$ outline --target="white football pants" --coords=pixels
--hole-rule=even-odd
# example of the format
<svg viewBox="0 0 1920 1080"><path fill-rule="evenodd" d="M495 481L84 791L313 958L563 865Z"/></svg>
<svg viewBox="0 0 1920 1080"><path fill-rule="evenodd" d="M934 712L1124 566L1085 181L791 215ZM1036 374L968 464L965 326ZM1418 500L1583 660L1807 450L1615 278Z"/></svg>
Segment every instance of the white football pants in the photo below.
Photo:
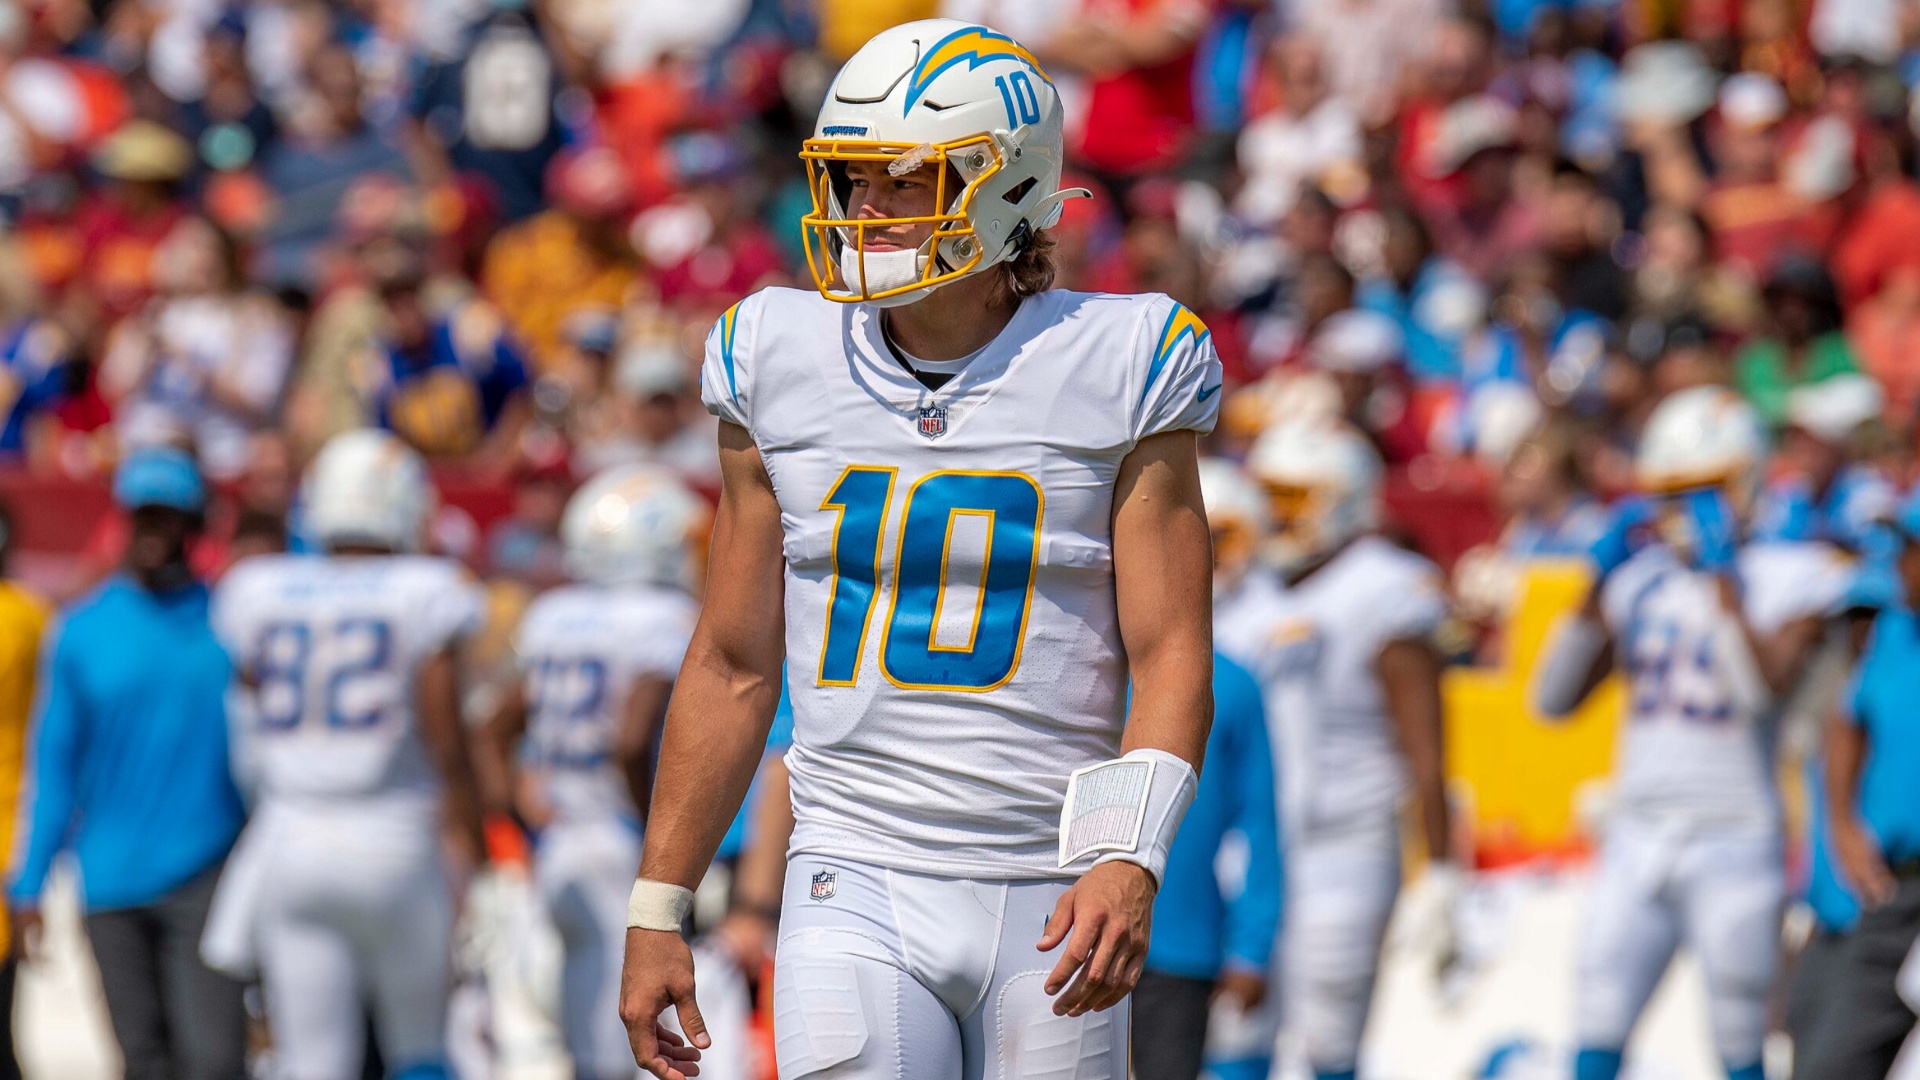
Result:
<svg viewBox="0 0 1920 1080"><path fill-rule="evenodd" d="M1760 1061L1767 1020L1767 997L1776 975L1785 884L1780 835L1772 829L1756 826L1688 830L1623 816L1612 822L1604 839L1579 946L1577 1035L1583 1048L1618 1050L1624 1048L1634 1025L1680 944L1693 949L1705 976L1713 1038L1722 1063L1735 1069Z"/></svg>
<svg viewBox="0 0 1920 1080"><path fill-rule="evenodd" d="M1398 894L1401 877L1401 848L1397 819L1385 816L1348 827L1305 830L1287 836L1285 909L1280 964L1285 1024L1314 1072L1340 1072L1355 1068L1371 1003L1384 935Z"/></svg>
<svg viewBox="0 0 1920 1080"><path fill-rule="evenodd" d="M803 854L789 861L775 971L774 1008L777 1064L782 1080L829 1073L838 1080L1118 1080L1127 1077L1129 1002L1076 1018L1056 1016L1042 987L1060 952L1040 953L1035 946L1069 880L984 880L925 875Z"/></svg>
<svg viewBox="0 0 1920 1080"><path fill-rule="evenodd" d="M334 804L288 811L278 822L274 848L263 857L259 931L260 955L268 1018L274 1037L275 1074L290 1080L354 1080L361 1072L368 1012L390 1075L416 1066L445 1066L453 903L444 874L434 814L402 815Z"/></svg>
<svg viewBox="0 0 1920 1080"><path fill-rule="evenodd" d="M555 823L540 834L533 865L535 888L562 942L563 956L559 1009L561 1030L577 1076L591 1080L617 1080L638 1075L638 1067L617 1009L624 949L627 902L641 855L641 836L634 826L613 818L603 820Z"/></svg>

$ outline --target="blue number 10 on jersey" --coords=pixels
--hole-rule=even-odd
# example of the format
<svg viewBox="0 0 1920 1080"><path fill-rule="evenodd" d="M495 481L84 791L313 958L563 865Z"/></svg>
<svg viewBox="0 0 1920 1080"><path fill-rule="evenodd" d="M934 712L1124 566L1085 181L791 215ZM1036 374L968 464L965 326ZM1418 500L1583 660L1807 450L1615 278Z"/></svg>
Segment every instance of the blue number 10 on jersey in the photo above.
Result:
<svg viewBox="0 0 1920 1080"><path fill-rule="evenodd" d="M1006 684L1017 668L1035 579L1044 498L1038 483L1020 472L954 471L929 472L908 490L897 531L893 594L879 655L881 674L904 689L987 691ZM843 471L820 508L838 512L833 545L834 576L818 679L821 686L855 686L878 591L879 567L897 471L894 467L850 466ZM965 517L984 518L985 544L977 580L978 596L971 630L962 644L938 641L955 524Z"/></svg>

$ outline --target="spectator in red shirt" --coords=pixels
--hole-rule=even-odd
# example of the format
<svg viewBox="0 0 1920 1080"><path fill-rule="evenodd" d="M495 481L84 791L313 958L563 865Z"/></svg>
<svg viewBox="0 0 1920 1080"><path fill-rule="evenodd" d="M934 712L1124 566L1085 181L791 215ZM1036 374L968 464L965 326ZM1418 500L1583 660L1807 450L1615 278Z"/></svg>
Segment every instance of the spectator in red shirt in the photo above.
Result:
<svg viewBox="0 0 1920 1080"><path fill-rule="evenodd" d="M1211 19L1213 0L1088 0L1080 17L1067 25L1042 52L1051 60L1086 75L1090 82L1086 121L1080 145L1074 149L1080 162L1120 187L1144 173L1167 168L1182 160L1195 128L1192 86L1194 48Z"/></svg>

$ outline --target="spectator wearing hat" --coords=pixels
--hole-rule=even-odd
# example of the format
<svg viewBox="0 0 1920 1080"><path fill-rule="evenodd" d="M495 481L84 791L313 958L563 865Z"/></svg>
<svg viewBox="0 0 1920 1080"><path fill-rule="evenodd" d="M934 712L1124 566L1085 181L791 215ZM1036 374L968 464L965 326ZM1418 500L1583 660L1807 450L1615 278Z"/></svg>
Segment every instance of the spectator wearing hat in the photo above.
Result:
<svg viewBox="0 0 1920 1080"><path fill-rule="evenodd" d="M1920 933L1920 791L1912 779L1920 773L1920 697L1913 694L1913 673L1920 666L1920 496L1910 495L1894 519L1900 540L1894 600L1875 615L1850 691L1827 731L1824 793L1835 862L1863 909L1840 951L1831 983L1835 995L1805 1046L1796 1048L1795 1076L1801 1080L1848 1080L1886 1076L1916 1017L1897 992L1896 977Z"/></svg>
<svg viewBox="0 0 1920 1080"><path fill-rule="evenodd" d="M1533 208L1516 198L1513 173L1518 151L1518 118L1510 106L1490 96L1482 95L1458 101L1440 116L1438 129L1422 167L1429 178L1451 178L1457 185L1457 198L1434 206L1429 215L1434 238L1440 250L1484 283L1497 280L1515 257L1536 248L1540 239L1540 221Z"/></svg>
<svg viewBox="0 0 1920 1080"><path fill-rule="evenodd" d="M1838 301L1833 280L1817 260L1800 256L1789 256L1777 261L1767 279L1763 293L1768 323L1765 335L1748 342L1735 355L1734 376L1737 387L1769 425L1777 429L1787 422L1788 397L1793 389L1859 371L1853 350L1840 328Z"/></svg>
<svg viewBox="0 0 1920 1080"><path fill-rule="evenodd" d="M150 120L132 120L120 127L99 146L92 158L93 169L107 182L103 193L82 207L77 225L83 255L79 278L109 320L122 316L146 300L153 289L155 249L187 210L180 198L179 184L193 166L193 153L187 142L172 130Z"/></svg>
<svg viewBox="0 0 1920 1080"><path fill-rule="evenodd" d="M1310 365L1331 377L1339 391L1342 415L1374 443L1383 460L1393 465L1407 462L1424 451L1427 443L1410 409L1403 360L1403 341L1391 320L1377 313L1355 309L1341 312L1326 320L1314 335L1306 351Z"/></svg>
<svg viewBox="0 0 1920 1080"><path fill-rule="evenodd" d="M638 257L625 228L633 210L630 184L618 154L602 146L563 153L554 159L546 180L552 207L505 229L488 246L480 280L483 293L501 309L541 370L552 370L568 318L587 309L620 309L629 303L638 278Z"/></svg>
<svg viewBox="0 0 1920 1080"><path fill-rule="evenodd" d="M244 1075L245 1021L240 985L203 966L198 947L218 872L241 827L244 809L229 772L228 722L224 704L231 668L209 625L208 591L188 567L187 547L206 510L206 487L193 461L179 449L155 448L128 456L113 478L114 501L132 517L132 535L122 570L63 615L41 664L41 697L32 725L29 774L19 807L24 845L16 857L8 896L14 934L32 963L41 949L40 900L55 856L70 849L79 865L86 926L128 1080L240 1080Z"/></svg>
<svg viewBox="0 0 1920 1080"><path fill-rule="evenodd" d="M1879 386L1865 375L1843 374L1789 391L1785 426L1776 455L1776 467L1763 492L1752 527L1760 539L1827 542L1874 561L1890 558L1896 545L1886 526L1896 508L1897 491L1891 480L1861 455L1863 436L1879 419L1885 398Z"/></svg>
<svg viewBox="0 0 1920 1080"><path fill-rule="evenodd" d="M1716 253L1721 260L1740 266L1756 277L1765 273L1780 250L1806 242L1803 201L1781 183L1779 161L1783 146L1781 127L1790 105L1780 85L1769 77L1749 72L1731 76L1720 88L1717 107L1718 122L1709 138L1715 175L1699 206L1713 233Z"/></svg>

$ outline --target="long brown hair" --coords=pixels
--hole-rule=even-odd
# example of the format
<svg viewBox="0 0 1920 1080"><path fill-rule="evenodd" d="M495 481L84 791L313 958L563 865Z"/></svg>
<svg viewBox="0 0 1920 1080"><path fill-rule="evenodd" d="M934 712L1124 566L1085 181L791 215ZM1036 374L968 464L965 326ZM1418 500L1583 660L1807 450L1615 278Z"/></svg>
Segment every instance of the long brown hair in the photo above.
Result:
<svg viewBox="0 0 1920 1080"><path fill-rule="evenodd" d="M1034 232L1018 254L1002 265L1004 272L1003 278L1008 291L1016 301L1049 290L1053 285L1057 271L1053 256L1057 242L1050 232L1041 230Z"/></svg>

